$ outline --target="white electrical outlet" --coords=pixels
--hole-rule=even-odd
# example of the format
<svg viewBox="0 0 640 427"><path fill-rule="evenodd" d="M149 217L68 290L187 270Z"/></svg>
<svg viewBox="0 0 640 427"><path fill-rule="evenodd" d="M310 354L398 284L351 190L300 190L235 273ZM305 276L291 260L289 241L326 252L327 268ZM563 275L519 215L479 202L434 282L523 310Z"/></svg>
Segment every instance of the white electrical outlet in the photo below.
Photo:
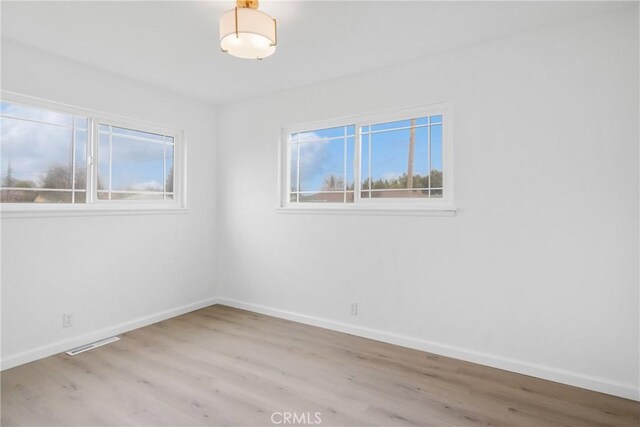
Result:
<svg viewBox="0 0 640 427"><path fill-rule="evenodd" d="M358 314L358 303L352 303L351 306L350 314L354 316L357 316Z"/></svg>
<svg viewBox="0 0 640 427"><path fill-rule="evenodd" d="M63 316L63 327L66 328L73 326L74 320L74 314L72 313L64 313Z"/></svg>

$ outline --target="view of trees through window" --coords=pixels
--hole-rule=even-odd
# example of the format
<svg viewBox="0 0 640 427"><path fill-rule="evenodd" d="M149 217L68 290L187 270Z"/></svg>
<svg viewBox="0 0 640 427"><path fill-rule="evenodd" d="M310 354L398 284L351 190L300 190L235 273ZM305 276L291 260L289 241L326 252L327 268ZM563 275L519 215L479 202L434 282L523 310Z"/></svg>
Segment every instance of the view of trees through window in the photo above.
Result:
<svg viewBox="0 0 640 427"><path fill-rule="evenodd" d="M360 139L356 145L356 125L351 125L289 134L290 202L354 202L355 187L361 199L431 199L443 198L443 115L430 116L363 126L358 126ZM359 150L359 176L354 175L356 150Z"/></svg>
<svg viewBox="0 0 640 427"><path fill-rule="evenodd" d="M0 164L1 180L0 201L4 203L84 203L86 199L87 165L87 118L6 102L0 102L1 138Z"/></svg>
<svg viewBox="0 0 640 427"><path fill-rule="evenodd" d="M97 158L96 182L92 184L93 174L88 164L92 132L89 118L3 101L0 105L1 130L0 175L0 202L5 203L85 203L89 201L87 194L93 188L96 200L172 200L174 196L174 137L104 124L99 125L98 139L94 148Z"/></svg>
<svg viewBox="0 0 640 427"><path fill-rule="evenodd" d="M355 125L345 126L291 134L290 139L290 161L291 183L290 196L292 202L316 202L320 201L337 202L354 202L354 173L353 164L355 144Z"/></svg>
<svg viewBox="0 0 640 427"><path fill-rule="evenodd" d="M362 137L361 198L442 198L442 115L434 116L363 126L361 131Z"/></svg>

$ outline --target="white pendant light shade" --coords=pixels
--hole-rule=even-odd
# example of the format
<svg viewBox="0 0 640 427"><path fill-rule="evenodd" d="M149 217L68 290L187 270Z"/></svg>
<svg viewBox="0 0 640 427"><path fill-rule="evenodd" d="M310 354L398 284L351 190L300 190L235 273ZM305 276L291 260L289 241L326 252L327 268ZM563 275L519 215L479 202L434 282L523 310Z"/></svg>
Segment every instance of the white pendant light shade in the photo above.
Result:
<svg viewBox="0 0 640 427"><path fill-rule="evenodd" d="M220 19L220 43L223 51L237 57L249 59L261 59L270 56L275 52L277 41L276 28L276 24L275 20L265 13L255 9L247 7L238 7L228 11L223 14Z"/></svg>

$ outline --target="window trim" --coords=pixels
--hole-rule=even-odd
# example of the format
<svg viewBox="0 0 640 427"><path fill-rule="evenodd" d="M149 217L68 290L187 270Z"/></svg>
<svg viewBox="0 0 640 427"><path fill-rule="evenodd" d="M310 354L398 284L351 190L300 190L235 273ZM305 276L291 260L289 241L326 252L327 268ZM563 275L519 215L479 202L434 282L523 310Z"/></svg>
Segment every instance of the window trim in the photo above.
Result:
<svg viewBox="0 0 640 427"><path fill-rule="evenodd" d="M410 214L445 216L455 215L456 209L454 202L453 137L452 133L453 123L452 105L448 102L438 103L386 110L288 126L282 128L278 145L279 174L278 187L278 212L287 213L351 213L405 215ZM443 173L443 198L433 199L390 198L386 199L360 199L361 173L361 127L370 125L407 119L413 117L422 117L442 114L442 129L443 145L442 149ZM354 169L354 202L350 203L291 203L289 199L290 173L289 134L349 125L355 125Z"/></svg>
<svg viewBox="0 0 640 427"><path fill-rule="evenodd" d="M118 215L172 213L186 212L187 176L186 154L187 150L185 132L158 124L94 110L56 102L14 92L2 90L0 94L0 99L8 102L46 109L51 111L88 117L87 136L87 179L87 196L87 203L0 203L0 214L2 218L41 217L41 216ZM102 201L97 199L97 142L100 123L170 136L174 138L174 199L170 201L137 200L135 201L119 200Z"/></svg>

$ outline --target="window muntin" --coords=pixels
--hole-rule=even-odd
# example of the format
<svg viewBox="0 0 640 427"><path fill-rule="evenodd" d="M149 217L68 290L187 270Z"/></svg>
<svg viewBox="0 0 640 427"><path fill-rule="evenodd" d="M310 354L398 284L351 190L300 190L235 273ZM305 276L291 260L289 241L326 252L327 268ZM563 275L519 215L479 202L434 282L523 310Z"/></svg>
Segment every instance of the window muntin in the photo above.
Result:
<svg viewBox="0 0 640 427"><path fill-rule="evenodd" d="M442 105L384 114L377 114L340 121L327 122L325 127L312 125L285 130L287 160L282 163L287 169L282 175L287 185L283 185L283 206L310 206L311 203L330 206L341 205L367 205L371 207L381 203L402 206L431 206L436 209L453 207L451 180L451 141L445 141L446 131L446 106Z"/></svg>
<svg viewBox="0 0 640 427"><path fill-rule="evenodd" d="M70 107L50 103L3 92L4 100L0 101L1 136L0 141L0 199L3 211L38 210L45 205L58 207L65 210L81 203L88 208L92 205L105 207L116 203L119 209L137 206L146 209L181 207L181 199L174 191L181 188L175 181L181 177L174 174L174 166L182 164L177 159L182 158L177 148L180 144L179 132L167 132L164 128L133 122ZM108 157L100 148L100 137L106 133L115 147L109 147ZM106 186L100 172L99 160L106 159L109 169Z"/></svg>
<svg viewBox="0 0 640 427"><path fill-rule="evenodd" d="M0 203L86 203L88 118L64 113L55 112L39 108L0 101L0 117L2 121L0 142L1 175Z"/></svg>

